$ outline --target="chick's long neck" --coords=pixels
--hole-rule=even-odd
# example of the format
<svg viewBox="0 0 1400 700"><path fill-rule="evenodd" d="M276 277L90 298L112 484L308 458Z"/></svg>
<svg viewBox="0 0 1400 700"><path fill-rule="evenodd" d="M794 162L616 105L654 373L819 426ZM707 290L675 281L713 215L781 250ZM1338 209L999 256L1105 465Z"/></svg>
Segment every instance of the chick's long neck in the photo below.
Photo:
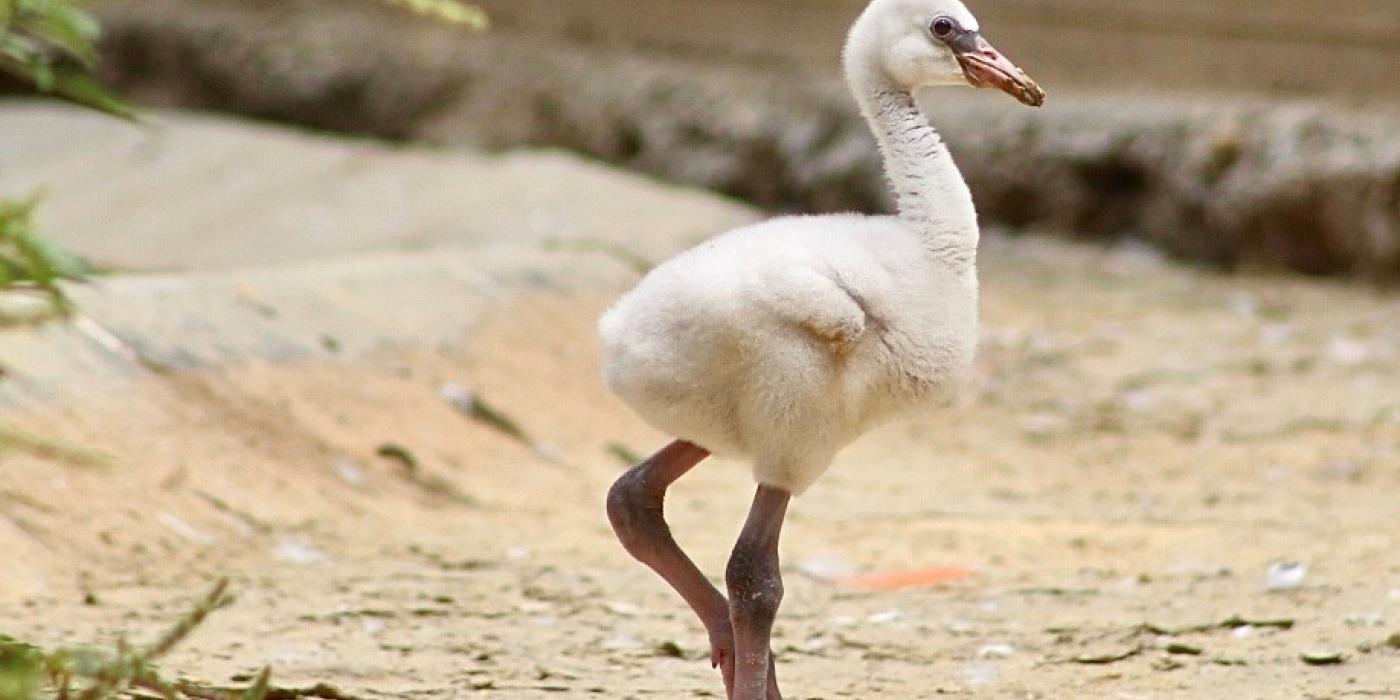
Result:
<svg viewBox="0 0 1400 700"><path fill-rule="evenodd" d="M848 79L862 112L878 141L886 174L896 198L899 216L918 230L930 255L960 269L969 269L975 265L979 234L976 211L969 188L940 135L929 123L912 93L893 84L879 69L857 59L848 71Z"/></svg>

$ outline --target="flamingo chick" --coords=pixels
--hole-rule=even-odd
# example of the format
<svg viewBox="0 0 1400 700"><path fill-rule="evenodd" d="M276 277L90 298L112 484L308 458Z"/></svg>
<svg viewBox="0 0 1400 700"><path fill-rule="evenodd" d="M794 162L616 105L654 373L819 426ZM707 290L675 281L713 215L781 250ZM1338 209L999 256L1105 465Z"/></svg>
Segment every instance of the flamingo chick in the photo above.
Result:
<svg viewBox="0 0 1400 700"><path fill-rule="evenodd" d="M959 0L873 0L851 29L844 56L846 78L877 139L898 205L898 216L842 215L787 217L733 230L659 265L601 318L606 384L646 421L677 440L623 475L609 491L606 511L626 551L661 575L698 614L710 637L713 664L721 669L728 697L735 700L780 699L769 646L771 630L783 592L776 547L789 500L809 488L842 448L876 424L914 411L945 396L972 362L978 334L977 217L969 190L938 134L929 126L912 94L920 87L960 85L998 88L1031 107L1043 104L1045 92L980 36L978 22ZM751 461L758 490L726 570L727 599L676 544L662 515L667 487L712 453Z"/></svg>

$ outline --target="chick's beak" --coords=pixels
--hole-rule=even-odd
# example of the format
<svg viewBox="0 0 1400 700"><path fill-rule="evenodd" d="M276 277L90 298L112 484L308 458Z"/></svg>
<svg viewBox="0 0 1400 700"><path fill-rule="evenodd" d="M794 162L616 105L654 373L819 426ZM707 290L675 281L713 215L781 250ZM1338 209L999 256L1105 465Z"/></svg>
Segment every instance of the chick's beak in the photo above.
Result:
<svg viewBox="0 0 1400 700"><path fill-rule="evenodd" d="M1018 67L994 48L983 38L972 31L953 43L954 52L968 82L978 88L991 87L999 89L1009 94L1025 105L1036 107L1044 105L1046 93Z"/></svg>

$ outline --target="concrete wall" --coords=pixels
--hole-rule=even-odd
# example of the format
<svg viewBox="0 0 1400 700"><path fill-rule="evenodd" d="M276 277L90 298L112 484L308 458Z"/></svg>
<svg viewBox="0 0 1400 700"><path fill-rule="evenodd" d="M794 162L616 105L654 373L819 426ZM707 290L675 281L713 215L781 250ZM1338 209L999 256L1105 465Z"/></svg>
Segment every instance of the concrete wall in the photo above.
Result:
<svg viewBox="0 0 1400 700"><path fill-rule="evenodd" d="M780 211L876 210L889 204L878 158L865 125L831 68L810 71L760 70L757 61L698 60L687 58L628 48L618 50L561 40L556 33L572 31L568 13L534 15L546 0L521 0L505 23L548 22L556 34L502 30L474 37L364 0L163 0L130 0L103 5L107 31L103 54L113 82L145 103L224 110L340 131L487 148L545 146L569 149L671 181L702 186ZM937 120L972 187L984 221L1022 230L1051 230L1110 240L1128 237L1151 242L1176 255L1229 267L1256 265L1400 279L1400 122L1391 110L1355 114L1328 101L1207 100L1168 95L1080 95L1051 83L1054 100L1043 110L1028 110L1003 96L970 92L938 106ZM610 27L690 28L698 38L723 35L703 22L734 6L727 0L706 0L715 4L687 24L612 18ZM757 3L744 26L759 26L765 4ZM1394 88L1376 68L1366 73L1381 88ZM789 48L815 51L821 42L790 42ZM770 63L793 66L772 52ZM613 0L589 0L595 10Z"/></svg>
<svg viewBox="0 0 1400 700"><path fill-rule="evenodd" d="M1400 0L1086 0L968 0L992 40L1053 91L1056 87L1194 90L1221 93L1340 97L1351 103L1400 104ZM834 70L841 40L852 18L866 5L863 0L481 0L503 26L534 29L576 37L644 44L675 51L784 60L824 70Z"/></svg>

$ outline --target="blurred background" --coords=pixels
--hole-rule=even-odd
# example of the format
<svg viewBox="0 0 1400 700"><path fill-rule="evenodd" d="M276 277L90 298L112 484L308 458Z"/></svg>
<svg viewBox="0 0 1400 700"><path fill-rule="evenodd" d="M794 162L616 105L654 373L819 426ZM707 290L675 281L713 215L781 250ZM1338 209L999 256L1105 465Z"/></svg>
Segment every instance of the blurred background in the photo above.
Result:
<svg viewBox="0 0 1400 700"><path fill-rule="evenodd" d="M601 496L621 469L665 442L601 388L593 322L653 264L726 229L786 212L890 211L878 154L839 73L840 46L862 0L174 0L0 1L0 535L14 571L0 585L0 631L46 648L156 633L179 615L170 607L222 575L244 594L167 661L189 692L252 685L264 664L285 694L326 683L348 697L670 697L718 692L700 628L658 582L619 550L601 512ZM973 0L985 35L1050 92L1039 111L988 91L933 90L921 98L970 183L983 220L983 333L979 362L958 402L930 418L882 430L855 445L795 511L783 547L789 594L774 646L796 697L1380 697L1400 692L1400 535L1394 527L1400 464L1400 8L1395 1ZM706 572L719 573L748 501L744 470L717 465L686 477L667 514ZM893 580L910 571L936 574L900 590L857 586L857 573ZM37 679L16 700L43 696Z"/></svg>
<svg viewBox="0 0 1400 700"><path fill-rule="evenodd" d="M523 146L561 147L679 183L709 188L773 210L816 211L887 208L878 162L838 74L839 48L860 1L483 2L495 25L490 33L470 38L364 2L196 3L165 1L107 5L106 72L112 83L148 104L222 110L344 132L495 150ZM1309 272L1393 277L1400 264L1396 104L1400 97L1400 12L1387 0L1349 0L1325 13L1306 3L1058 3L1006 0L978 8L994 40L1056 96L1045 111L1030 112L990 95L941 99L932 114L953 142L988 220L1018 230L1037 227L1106 240L1140 239L1178 256L1229 267L1254 263Z"/></svg>
<svg viewBox="0 0 1400 700"><path fill-rule="evenodd" d="M107 30L99 45L105 82L144 105L221 111L349 134L494 151L516 147L560 147L672 182L711 189L773 211L878 210L889 206L876 156L838 74L839 47L860 0L733 2L483 2L493 29L477 36L379 2L301 1L274 3L155 1L98 5ZM979 9L992 38L1054 93L1047 109L1029 112L990 94L943 99L930 111L954 144L988 223L1109 241L1143 241L1168 254L1231 269L1244 265L1392 280L1400 266L1400 148L1396 135L1400 46L1400 12L1387 0L1348 0L1325 14L1304 3L1062 3L1004 0Z"/></svg>
<svg viewBox="0 0 1400 700"><path fill-rule="evenodd" d="M980 20L996 30L996 39L1036 66L1046 82L1065 88L1124 91L1188 91L1220 95L1323 96L1344 98L1353 103L1379 103L1397 98L1397 87L1373 78L1396 71L1396 8L1380 0L1345 0L1323 12L1313 3L1241 2L1230 5L1193 0L1172 3L1083 1L1050 3L1033 0L1004 0L975 7ZM797 72L833 74L838 64L830 47L841 45L852 18L866 5L859 0L672 1L575 3L531 0L484 3L501 28L537 32L584 42L611 42L640 49L705 58L760 57L784 62Z"/></svg>

